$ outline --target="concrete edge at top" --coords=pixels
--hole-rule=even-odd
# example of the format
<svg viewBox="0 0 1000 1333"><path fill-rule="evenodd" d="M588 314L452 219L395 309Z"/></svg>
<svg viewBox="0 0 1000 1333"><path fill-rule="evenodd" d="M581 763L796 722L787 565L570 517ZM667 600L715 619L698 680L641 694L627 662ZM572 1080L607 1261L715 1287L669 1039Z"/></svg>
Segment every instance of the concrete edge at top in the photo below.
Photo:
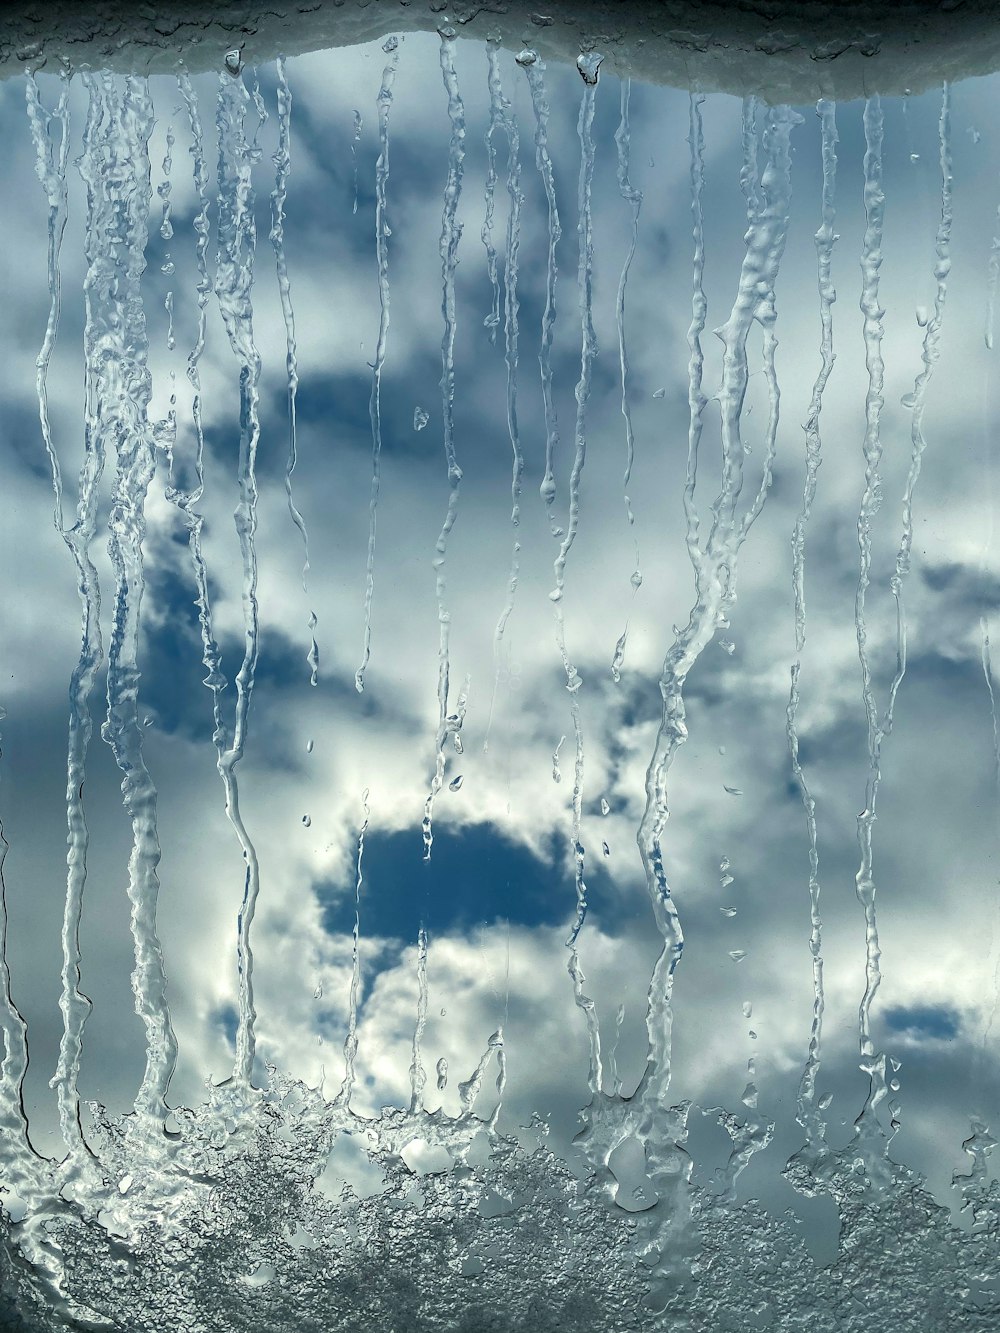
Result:
<svg viewBox="0 0 1000 1333"><path fill-rule="evenodd" d="M582 52L599 52L612 70L648 82L738 95L755 94L772 103L810 103L823 96L842 101L874 93L901 94L1000 69L1000 0L681 0L387 0L167 0L158 4L131 0L7 0L0 10L0 78L31 70L98 69L145 74L224 69L227 55L235 51L244 65L262 64L276 57L370 42L388 34L438 30L481 41L494 40L515 51L529 47L545 60L575 61Z"/></svg>

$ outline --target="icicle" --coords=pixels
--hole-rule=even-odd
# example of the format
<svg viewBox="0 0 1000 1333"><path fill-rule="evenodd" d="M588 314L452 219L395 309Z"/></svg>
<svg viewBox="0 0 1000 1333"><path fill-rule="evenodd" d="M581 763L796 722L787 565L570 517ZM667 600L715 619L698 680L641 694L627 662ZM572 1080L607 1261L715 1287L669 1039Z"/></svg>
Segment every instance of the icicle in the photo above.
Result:
<svg viewBox="0 0 1000 1333"><path fill-rule="evenodd" d="M284 212L287 195L287 179L291 167L290 144L290 125L292 98L286 74L284 56L276 61L279 139L273 159L276 171L276 183L271 195L272 221L270 238L274 252L282 315L285 328L289 447L284 481L289 514L302 539L304 562L301 575L303 591L308 594L309 552L308 535L304 519L294 501L292 480L297 461L296 402L298 383L295 324L284 241ZM310 668L310 684L317 685L318 649L313 631L316 624L315 612L310 611L309 622L311 645L307 658Z"/></svg>
<svg viewBox="0 0 1000 1333"><path fill-rule="evenodd" d="M559 440L558 418L555 407L552 383L552 347L556 314L555 302L557 275L556 251L562 233L557 206L553 167L548 147L548 126L550 111L545 89L544 76L545 67L532 50L518 54L517 62L524 68L531 95L536 125L535 139L536 165L542 180L547 203L548 235L545 304L542 317L539 359L541 374L546 439L544 472L540 492L545 505L552 535L559 539L563 534L555 521L554 506L556 493L554 462Z"/></svg>
<svg viewBox="0 0 1000 1333"><path fill-rule="evenodd" d="M811 794L800 760L797 721L800 698L799 680L806 633L805 572L806 533L815 497L821 457L820 420L825 389L834 365L833 330L833 305L837 297L831 274L835 231L835 193L838 141L834 102L820 99L816 107L822 126L822 155L823 177L821 224L815 235L821 327L820 366L813 387L805 429L806 469L801 508L794 527L791 545L793 560L792 578L795 609L795 659L791 668L791 684L786 714L786 729L793 773L805 811L808 838L810 927L809 945L812 962L813 1001L808 1053L797 1094L797 1120L806 1133L808 1148L815 1151L823 1140L825 1128L816 1109L816 1083L820 1065L824 999L819 867L815 797Z"/></svg>
<svg viewBox="0 0 1000 1333"><path fill-rule="evenodd" d="M133 846L129 861L129 894L135 955L132 983L138 1012L147 1030L146 1069L135 1110L161 1122L167 1114L165 1096L177 1057L166 995L166 980L156 926L160 851L156 815L157 794L142 754L142 730L138 714L140 616L144 584L144 500L155 469L154 442L147 415L151 393L146 330L140 291L152 193L148 143L155 119L146 80L127 78L120 99L108 75L87 79L92 94L103 101L103 128L95 229L88 229L88 298L95 334L87 350L93 369L94 408L103 433L114 440L117 458L109 521L109 553L115 576L113 627L108 656L107 717L101 732L122 772L124 805L132 824ZM108 284L110 272L124 275L124 281Z"/></svg>
<svg viewBox="0 0 1000 1333"><path fill-rule="evenodd" d="M259 861L240 814L236 768L245 751L249 713L259 649L259 620L255 537L257 521L256 455L259 437L259 397L260 357L253 336L252 282L256 236L253 209L252 164L259 155L244 130L249 95L241 77L221 75L216 120L219 135L218 256L216 291L230 344L240 364L240 446L238 470L239 502L234 515L240 545L243 579L244 657L236 678L237 696L233 735L229 748L220 748L218 765L225 789L227 814L239 838L246 867L244 894L238 921L239 1002L234 1080L244 1088L250 1088L255 1052L255 1012L253 988L253 957L249 938L260 886Z"/></svg>
<svg viewBox="0 0 1000 1333"><path fill-rule="evenodd" d="M512 451L511 496L511 524L514 531L505 604L496 625L494 635L494 682L483 749L487 752L501 670L501 656L507 624L513 611L520 570L520 542L517 536L520 522L520 506L524 463L520 440L517 410L518 343L519 339L519 305L517 289L520 236L520 213L523 197L520 182L519 131L509 101L503 96L500 73L499 54L495 46L489 45L488 50L491 109L491 134L495 127L502 127L507 138L508 156L506 185L509 200L504 269L504 312L507 422Z"/></svg>
<svg viewBox="0 0 1000 1333"><path fill-rule="evenodd" d="M433 839L433 803L443 784L445 764L444 748L448 733L448 707L450 660L450 612L447 607L445 571L448 539L457 517L462 471L458 463L454 440L454 352L456 327L455 274L462 224L456 220L461 192L464 160L465 114L454 63L454 31L448 26L441 33L440 62L448 103L448 114L451 125L447 182L445 187L441 237L439 246L442 264L444 334L442 338L442 375L440 383L449 494L446 516L435 547L436 592L439 624L439 659L437 692L439 716L436 738L435 770L425 802L422 829L425 861L430 859Z"/></svg>
<svg viewBox="0 0 1000 1333"><path fill-rule="evenodd" d="M371 643L371 618L374 589L374 572L377 506L380 486L381 428L381 376L385 358L390 315L390 299L388 243L389 231L386 214L387 185L389 174L389 114L392 102L392 91L398 59L396 55L385 68L378 97L378 119L380 150L376 165L376 219L375 226L380 316L369 404L369 412L372 436L372 477L369 510L369 530L364 607L364 628L362 661L355 675L355 684L359 694L364 688L364 677L370 657Z"/></svg>
<svg viewBox="0 0 1000 1333"><path fill-rule="evenodd" d="M421 925L418 934L417 963L417 980L418 992L416 1018L412 1047L412 1055L410 1068L411 1094L409 1109L411 1114L422 1111L424 1102L424 1092L426 1085L426 1071L423 1064L422 1049L422 1041L426 1025L428 1002L427 963L428 943L426 929Z"/></svg>
<svg viewBox="0 0 1000 1333"><path fill-rule="evenodd" d="M365 839L370 819L368 800L369 791L366 787L362 795L363 819L358 838L356 863L355 914L352 942L352 972L350 989L348 1030L344 1045L345 1073L338 1100L348 1107L356 1080L355 1066L358 1048L357 1030L360 995L360 901L363 882L363 859Z"/></svg>
<svg viewBox="0 0 1000 1333"><path fill-rule="evenodd" d="M631 80L626 78L621 81L620 123L615 137L618 153L618 183L621 196L630 206L632 217L631 239L619 280L616 309L621 385L621 409L625 425L626 462L623 480L623 496L627 522L634 535L635 565L630 580L633 601L642 581L639 560L638 538L634 534L635 518L629 494L629 489L634 458L634 434L628 392L629 365L625 334L625 300L628 277L637 246L639 218L643 197L641 192L632 186L630 179L630 132L629 109ZM620 682L628 634L628 619L624 629L617 641L611 667L612 678L616 684Z"/></svg>
<svg viewBox="0 0 1000 1333"><path fill-rule="evenodd" d="M582 681L566 650L563 603L566 563L578 531L581 478L586 459L586 412L590 394L592 366L597 350L592 311L593 244L591 198L596 149L592 133L600 57L595 57L587 63L594 76L584 76L585 86L578 120L581 160L578 188L579 234L578 282L581 325L581 370L575 393L577 405L574 460L570 476L568 523L554 563L555 586L549 596L554 605L557 645L570 694L575 743L574 781L572 799L571 847L575 870L576 916L566 943L569 952L568 969L573 985L575 1002L585 1016L590 1042L589 1086L593 1095L599 1094L602 1081L599 1025L594 1001L584 990L585 975L580 964L577 942L587 914L587 887L585 879L585 856L581 835L584 776L584 738L578 694Z"/></svg>

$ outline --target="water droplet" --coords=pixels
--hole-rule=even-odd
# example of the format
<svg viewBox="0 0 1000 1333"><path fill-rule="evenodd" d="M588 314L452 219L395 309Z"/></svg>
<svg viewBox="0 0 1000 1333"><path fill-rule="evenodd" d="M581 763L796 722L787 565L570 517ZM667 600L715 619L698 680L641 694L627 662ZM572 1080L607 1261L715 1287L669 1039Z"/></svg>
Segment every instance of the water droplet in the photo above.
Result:
<svg viewBox="0 0 1000 1333"><path fill-rule="evenodd" d="M538 59L537 53L533 49L525 48L515 58L517 63L523 67L529 67L535 64Z"/></svg>
<svg viewBox="0 0 1000 1333"><path fill-rule="evenodd" d="M720 882L721 887L726 888L734 882L734 877L730 874L726 873L721 877Z"/></svg>
<svg viewBox="0 0 1000 1333"><path fill-rule="evenodd" d="M168 258L161 264L160 269L161 272L166 275L172 275L175 271L175 266L172 260Z"/></svg>
<svg viewBox="0 0 1000 1333"><path fill-rule="evenodd" d="M916 396L914 392L909 392L901 397L900 401L903 408L911 409L916 405Z"/></svg>
<svg viewBox="0 0 1000 1333"><path fill-rule="evenodd" d="M725 744L718 747L718 753L723 756L727 753Z"/></svg>
<svg viewBox="0 0 1000 1333"><path fill-rule="evenodd" d="M459 773L449 784L449 790L456 792L460 789L463 783L463 775Z"/></svg>
<svg viewBox="0 0 1000 1333"><path fill-rule="evenodd" d="M603 60L603 56L595 52L581 53L576 62L578 70L585 83L589 86L598 84L599 70Z"/></svg>
<svg viewBox="0 0 1000 1333"><path fill-rule="evenodd" d="M143 719L143 726L148 728L154 724L154 718L150 715L146 715Z"/></svg>
<svg viewBox="0 0 1000 1333"><path fill-rule="evenodd" d="M917 163L920 159L920 154L915 152L911 152L909 156L911 163Z"/></svg>
<svg viewBox="0 0 1000 1333"><path fill-rule="evenodd" d="M446 1058L442 1057L437 1061L436 1069L437 1077L437 1087L439 1091L444 1090L447 1085L448 1077L448 1062Z"/></svg>
<svg viewBox="0 0 1000 1333"><path fill-rule="evenodd" d="M900 1081L894 1077L889 1084L890 1089L894 1092L898 1092L900 1089Z"/></svg>
<svg viewBox="0 0 1000 1333"><path fill-rule="evenodd" d="M389 55L397 50L399 44L399 40L396 36L392 35L385 40L382 46L383 51Z"/></svg>
<svg viewBox="0 0 1000 1333"><path fill-rule="evenodd" d="M442 1007L440 1011L440 1015L441 1017L445 1017L447 1015L447 1011L445 1007Z"/></svg>
<svg viewBox="0 0 1000 1333"><path fill-rule="evenodd" d="M602 816L607 816L610 811L610 806L606 798L602 797L600 803L600 808Z"/></svg>
<svg viewBox="0 0 1000 1333"><path fill-rule="evenodd" d="M730 906L720 907L720 912L725 916L729 918L735 917L737 913L737 908Z"/></svg>
<svg viewBox="0 0 1000 1333"><path fill-rule="evenodd" d="M307 753L312 753L314 749L314 739L309 739L306 744L306 749Z"/></svg>
<svg viewBox="0 0 1000 1333"><path fill-rule="evenodd" d="M720 639L718 642L720 648L729 655L733 654L735 650L735 644L733 641L725 639Z"/></svg>
<svg viewBox="0 0 1000 1333"><path fill-rule="evenodd" d="M752 1002L747 1000L742 1003L742 1008L743 1016L748 1019L752 1016Z"/></svg>
<svg viewBox="0 0 1000 1333"><path fill-rule="evenodd" d="M312 822L310 815L304 814L301 821L304 827L310 827Z"/></svg>
<svg viewBox="0 0 1000 1333"><path fill-rule="evenodd" d="M313 999L318 1001L323 998L324 991L323 990L323 986L320 981L316 986L313 993Z"/></svg>
<svg viewBox="0 0 1000 1333"><path fill-rule="evenodd" d="M724 784L724 790L729 794L735 796L743 796L743 790L741 789Z"/></svg>
<svg viewBox="0 0 1000 1333"><path fill-rule="evenodd" d="M915 315L917 323L921 327L925 327L929 321L929 312L927 306L921 305L916 308Z"/></svg>
<svg viewBox="0 0 1000 1333"><path fill-rule="evenodd" d="M970 126L967 131L971 137L973 145L978 145L982 137L981 133L975 126Z"/></svg>
<svg viewBox="0 0 1000 1333"><path fill-rule="evenodd" d="M720 872L727 872L731 867L731 862L729 856L723 856L720 861L719 866Z"/></svg>
<svg viewBox="0 0 1000 1333"><path fill-rule="evenodd" d="M729 955L732 960L737 963L742 962L747 955L747 951L738 949L729 951Z"/></svg>
<svg viewBox="0 0 1000 1333"><path fill-rule="evenodd" d="M428 423L429 419L429 413L419 406L415 406L413 417L413 430L420 431L424 429Z"/></svg>
<svg viewBox="0 0 1000 1333"><path fill-rule="evenodd" d="M665 396L666 389L661 387L653 392L652 397L655 400L662 400Z"/></svg>
<svg viewBox="0 0 1000 1333"><path fill-rule="evenodd" d="M901 1067L901 1061L898 1060L890 1056L890 1064L894 1072L898 1072Z"/></svg>
<svg viewBox="0 0 1000 1333"><path fill-rule="evenodd" d="M608 844L605 840L602 843L603 854L606 857L610 856L610 849Z"/></svg>
<svg viewBox="0 0 1000 1333"><path fill-rule="evenodd" d="M748 1030L748 1035L750 1039L755 1040L757 1039L757 1033L752 1029Z"/></svg>

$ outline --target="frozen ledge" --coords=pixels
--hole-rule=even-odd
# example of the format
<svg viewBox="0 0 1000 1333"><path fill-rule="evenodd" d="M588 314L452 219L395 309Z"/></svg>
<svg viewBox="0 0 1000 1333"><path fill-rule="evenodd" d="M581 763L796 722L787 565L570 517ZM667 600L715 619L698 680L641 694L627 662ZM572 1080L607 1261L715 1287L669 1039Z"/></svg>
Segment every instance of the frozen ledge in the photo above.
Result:
<svg viewBox="0 0 1000 1333"><path fill-rule="evenodd" d="M515 50L530 45L545 59L572 61L584 50L601 51L612 69L652 82L738 94L757 93L771 102L810 102L821 96L845 100L875 92L902 93L1000 68L1000 4L995 0L888 0L880 5L850 0L554 0L456 0L322 0L258 3L242 0L173 0L158 4L121 0L6 0L0 11L0 78L29 69L109 69L145 73L222 68L226 54L238 48L245 63L262 63L277 56L366 42L391 33L435 30L449 23L459 35L482 41L490 37Z"/></svg>

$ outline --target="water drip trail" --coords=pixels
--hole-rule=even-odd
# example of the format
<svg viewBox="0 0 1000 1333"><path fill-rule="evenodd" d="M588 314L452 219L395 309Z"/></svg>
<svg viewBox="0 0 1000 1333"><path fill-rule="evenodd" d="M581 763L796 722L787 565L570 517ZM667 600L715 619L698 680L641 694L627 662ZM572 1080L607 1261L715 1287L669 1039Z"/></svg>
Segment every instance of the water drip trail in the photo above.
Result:
<svg viewBox="0 0 1000 1333"><path fill-rule="evenodd" d="M426 929L422 925L418 932L417 955L417 1002L416 1019L412 1044L412 1054L410 1068L411 1094L409 1109L411 1115L423 1110L427 1075L423 1062L422 1041L426 1026L428 1002L427 962L428 942Z"/></svg>
<svg viewBox="0 0 1000 1333"><path fill-rule="evenodd" d="M445 764L444 748L449 731L448 708L450 665L450 634L451 614L446 601L446 564L448 540L457 518L462 471L458 463L454 440L455 348L456 324L455 273L462 225L456 220L462 185L466 134L464 104L460 94L454 60L454 30L448 27L441 31L440 61L451 128L441 234L439 248L442 265L442 310L444 325L441 347L442 359L441 393L444 437L449 495L446 516L435 546L436 593L439 625L438 680L437 693L439 715L436 736L435 768L424 806L422 829L425 860L430 860L433 840L433 806L444 780Z"/></svg>
<svg viewBox="0 0 1000 1333"><path fill-rule="evenodd" d="M208 177L203 130L195 92L187 72L178 75L178 87L187 109L192 141L190 150L198 210L192 224L196 236L197 292L198 321L195 339L187 358L186 374L192 390L192 424L194 431L194 486L186 488L177 485L174 473L174 453L170 458L170 473L165 497L177 507L185 522L194 577L203 663L209 673L203 683L211 690L214 723L213 740L220 759L226 745L221 696L227 684L221 670L221 655L214 635L208 574L201 541L204 519L194 508L204 493L204 439L200 362L205 346L207 306L214 286L208 273L207 252L210 237Z"/></svg>
<svg viewBox="0 0 1000 1333"><path fill-rule="evenodd" d="M157 194L161 202L161 218L159 232L161 239L169 243L174 235L171 213L172 207L172 182L173 150L175 143L172 119L167 125L165 150L162 162L162 179L157 187ZM166 342L168 351L174 351L175 339L173 323L174 307L173 290L168 290L164 299L164 306L168 319ZM169 277L174 274L175 268L170 249L166 249L160 271Z"/></svg>
<svg viewBox="0 0 1000 1333"><path fill-rule="evenodd" d="M639 218L643 199L643 194L630 183L630 108L631 78L624 78L621 83L620 102L620 122L615 137L618 154L617 180L621 197L630 206L632 221L630 242L620 275L616 303L616 317L621 385L621 409L625 427L626 461L623 477L623 497L627 523L633 534L635 557L635 564L630 580L633 601L642 581L638 538L635 532L635 518L629 493L635 448L634 433L628 392L630 371L625 332L625 306L627 282L637 246ZM611 667L612 677L616 684L620 682L628 635L628 619L624 630L617 641Z"/></svg>
<svg viewBox="0 0 1000 1333"><path fill-rule="evenodd" d="M548 145L548 128L550 113L544 78L545 67L533 51L525 50L516 59L524 70L530 90L535 121L536 167L541 177L547 205L547 245L545 303L542 316L539 361L541 376L546 441L544 470L540 493L545 504L551 533L557 539L563 535L555 519L554 506L556 491L554 464L559 442L559 428L553 393L552 348L556 316L556 289L558 272L556 254L562 231L558 213L553 166Z"/></svg>
<svg viewBox="0 0 1000 1333"><path fill-rule="evenodd" d="M276 174L275 187L271 194L272 223L270 237L275 256L275 263L286 342L287 404L289 435L289 445L284 480L288 512L301 537L304 561L301 575L303 592L308 593L309 541L305 521L293 498L293 478L298 456L296 402L298 386L297 353L294 315L284 238L284 226L288 176L291 168L291 122L292 96L286 73L284 56L276 60L279 140L273 158ZM310 684L317 686L319 653L314 631L316 620L315 613L311 611L309 618L311 643L307 659L310 669Z"/></svg>
<svg viewBox="0 0 1000 1333"><path fill-rule="evenodd" d="M255 1055L255 1020L251 928L260 888L259 858L241 817L236 769L245 752L250 706L259 651L258 567L255 542L258 493L255 468L260 433L259 408L260 355L254 341L252 300L253 266L256 239L252 166L259 153L245 135L245 120L250 96L240 75L221 74L216 118L219 140L218 177L218 258L216 292L229 340L240 365L240 444L238 469L239 501L234 514L241 555L245 654L236 678L237 696L231 744L221 740L218 766L225 788L226 812L239 838L246 867L243 898L239 915L237 948L239 988L234 1081L245 1089L250 1089Z"/></svg>
<svg viewBox="0 0 1000 1333"><path fill-rule="evenodd" d="M353 113L353 128L354 132L351 147L353 174L353 197L352 214L356 216L358 209L358 170L357 147L361 140L363 122L362 113L356 109Z"/></svg>
<svg viewBox="0 0 1000 1333"><path fill-rule="evenodd" d="M817 104L817 114L821 121L823 174L821 224L815 235L821 333L819 370L814 381L805 429L806 468L801 507L794 526L791 544L795 626L795 659L791 668L791 683L786 715L786 729L792 769L805 812L808 839L810 931L809 945L812 962L813 1001L808 1053L797 1093L797 1119L807 1136L807 1147L816 1152L824 1140L825 1128L817 1108L816 1085L820 1067L824 1000L822 933L816 805L800 761L798 726L801 660L806 640L805 564L807 531L816 493L822 450L820 423L824 394L835 360L833 337L833 306L837 295L831 274L836 222L835 199L837 159L836 104L823 98Z"/></svg>
<svg viewBox="0 0 1000 1333"><path fill-rule="evenodd" d="M162 1122L167 1113L166 1094L178 1053L166 996L166 980L156 924L160 851L156 814L157 794L143 756L143 734L138 714L140 617L144 585L145 498L155 470L155 445L147 414L151 393L147 338L141 293L152 191L148 145L155 118L146 80L128 76L120 96L109 75L84 77L92 95L103 101L99 205L104 226L89 248L93 337L87 353L93 364L94 409L102 432L115 443L116 467L109 518L109 553L115 576L113 623L108 655L107 716L101 732L123 774L122 792L133 835L128 888L135 956L132 984L137 1010L146 1028L146 1068L135 1106L141 1116Z"/></svg>
<svg viewBox="0 0 1000 1333"><path fill-rule="evenodd" d="M92 356L87 357L85 399L85 455L80 474L76 521L68 530L64 523L61 470L50 426L47 386L49 364L58 334L61 314L61 251L67 216L67 170L69 142L68 79L64 77L56 110L51 116L41 107L36 80L30 75L26 82L28 111L36 152L36 170L46 192L48 204L48 282L50 306L44 340L36 361L36 387L42 436L49 462L54 496L54 523L73 557L81 609L81 649L71 678L67 762L67 881L61 937L62 952L60 1007L63 1025L56 1071L51 1083L56 1091L61 1134L69 1152L77 1160L86 1153L81 1126L78 1082L84 1029L92 1004L81 988L80 926L87 875L89 833L83 799L87 757L93 730L90 701L104 657L100 620L100 581L89 551L96 534L99 486L105 463L104 438L97 425L95 368ZM80 169L88 192L87 228L88 274L85 283L85 348L90 352L98 337L92 292L98 280L96 257L104 225L96 162L106 108L91 84ZM51 119L61 122L58 155L48 135ZM27 1046L20 1081L27 1067Z"/></svg>
<svg viewBox="0 0 1000 1333"><path fill-rule="evenodd" d="M390 166L389 116L398 57L394 55L392 61L385 67L377 100L380 151L376 164L376 216L375 227L380 315L369 403L369 414L372 438L372 476L369 509L369 528L364 605L364 621L362 661L355 674L355 685L359 694L364 688L364 677L370 659L376 537L377 509L381 480L381 379L386 353L390 316L390 301L387 206L387 189Z"/></svg>
<svg viewBox="0 0 1000 1333"><path fill-rule="evenodd" d="M487 155L487 170L485 184L485 196L484 219L480 235L486 253L487 271L491 289L491 308L483 322L487 329L491 346L495 345L497 332L500 322L500 289L497 254L493 239L496 184L497 180L495 136L503 115L501 103L494 85L499 79L499 67L494 68L495 46L487 42L487 55L490 62L490 73L489 77L490 99L489 123L484 138Z"/></svg>
<svg viewBox="0 0 1000 1333"><path fill-rule="evenodd" d="M734 594L738 553L760 511L759 495L741 520L736 512L743 481L744 450L741 434L741 416L748 373L746 342L762 296L774 288L786 240L790 197L791 129L801 118L786 106L769 110L764 136L768 159L760 183L761 204L748 228L737 296L728 320L717 332L724 345L722 381L719 396L722 421L723 464L721 489L712 507L713 520L705 548L700 551L690 509L687 547L695 558L696 599L686 626L678 632L666 655L660 677L662 714L646 777L646 806L636 836L655 920L664 944L654 969L647 1001L647 1065L636 1093L637 1104L653 1122L655 1107L666 1105L671 1069L672 992L674 976L683 951L684 937L664 868L661 840L669 815L667 777L677 751L687 738L683 689L689 672L715 634L720 617ZM692 102L692 180L695 205L695 294L690 387L691 439L697 444L701 428L700 351L696 339L703 308L702 278L704 262L700 206L702 174L701 125ZM658 1131L657 1143L646 1141L651 1175L667 1190L674 1146ZM695 464L689 450L689 486Z"/></svg>
<svg viewBox="0 0 1000 1333"><path fill-rule="evenodd" d="M338 1098L346 1107L350 1107L351 1096L356 1082L356 1062L358 1047L358 1038L357 1034L361 983L360 962L360 905L363 882L363 860L365 840L370 818L370 810L368 802L369 791L366 787L362 795L363 820L359 833L357 847L355 897L355 915L352 940L352 969L350 989L348 1030L344 1045L345 1072Z"/></svg>
<svg viewBox="0 0 1000 1333"><path fill-rule="evenodd" d="M0 817L0 1031L3 1041L3 1057L0 1063L0 1137L7 1179L17 1188L26 1189L33 1176L32 1166L34 1155L29 1143L27 1118L23 1097L23 1086L28 1064L27 1024L13 1000L7 950L8 930L7 886L4 867L10 846ZM0 722L6 718L6 709L0 708Z"/></svg>
<svg viewBox="0 0 1000 1333"><path fill-rule="evenodd" d="M881 980L873 854L873 828L880 782L882 745L892 729L895 701L906 670L906 621L902 593L911 558L913 496L926 443L922 428L927 386L940 352L940 333L950 267L951 202L950 88L945 84L939 121L939 156L941 175L941 212L935 240L935 298L933 312L926 325L921 354L922 365L909 400L911 408L911 458L902 504L903 529L890 586L896 606L896 669L889 687L885 711L880 717L872 683L872 669L867 645L866 594L870 582L872 519L881 498L880 464L883 447L879 432L884 370L881 349L883 330L878 288L884 204L882 184L882 113L877 97L865 103L865 197L867 221L862 258L864 324L869 385L866 402L865 487L858 522L860 570L856 604L856 628L868 730L869 765L865 808L858 817L858 838L861 857L856 879L857 894L864 910L866 934L865 988L859 1007L859 1044L863 1071L869 1075L869 1090L855 1130L868 1152L870 1169L883 1154L885 1136L878 1119L878 1107L888 1096L885 1052L877 1052L871 1031L871 1008ZM897 1125L897 1108L890 1107L893 1130Z"/></svg>
<svg viewBox="0 0 1000 1333"><path fill-rule="evenodd" d="M703 390L704 357L701 340L707 321L707 299L704 286L705 260L704 216L702 199L705 181L705 157L703 115L704 94L691 93L689 100L689 128L692 235L694 246L692 266L692 315L687 334L689 351L688 378L689 423L686 473L683 501L686 525L686 547L696 575L702 566L703 558L699 537L700 521L695 499L700 445L704 427L704 413L709 399Z"/></svg>
<svg viewBox="0 0 1000 1333"><path fill-rule="evenodd" d="M569 951L568 969L573 985L575 1003L584 1015L590 1043L588 1082L593 1096L599 1093L602 1081L600 1037L596 1005L584 989L585 978L578 952L578 939L586 918L588 901L585 873L585 854L581 839L584 780L584 737L578 693L583 681L567 652L563 604L566 564L578 531L580 508L580 484L587 452L587 410L591 389L592 365L598 349L593 322L593 257L592 190L596 151L592 131L599 74L600 56L580 57L580 70L585 82L577 125L581 154L578 188L579 234L578 283L581 330L581 367L576 389L575 453L569 481L569 509L567 526L554 563L555 585L550 595L554 608L557 646L570 695L575 744L571 839L576 895L576 914L566 945Z"/></svg>
<svg viewBox="0 0 1000 1333"><path fill-rule="evenodd" d="M506 186L509 202L505 247L504 274L504 315L507 423L512 453L511 490L511 524L514 531L505 603L494 630L494 681L483 749L487 752L501 672L502 655L507 624L513 611L520 572L520 543L518 536L524 462L518 422L517 397L519 326L519 304L517 290L520 237L520 214L524 196L520 183L519 132L510 102L503 96L498 49L492 43L487 48L491 105L490 133L501 127L507 137L508 151Z"/></svg>

